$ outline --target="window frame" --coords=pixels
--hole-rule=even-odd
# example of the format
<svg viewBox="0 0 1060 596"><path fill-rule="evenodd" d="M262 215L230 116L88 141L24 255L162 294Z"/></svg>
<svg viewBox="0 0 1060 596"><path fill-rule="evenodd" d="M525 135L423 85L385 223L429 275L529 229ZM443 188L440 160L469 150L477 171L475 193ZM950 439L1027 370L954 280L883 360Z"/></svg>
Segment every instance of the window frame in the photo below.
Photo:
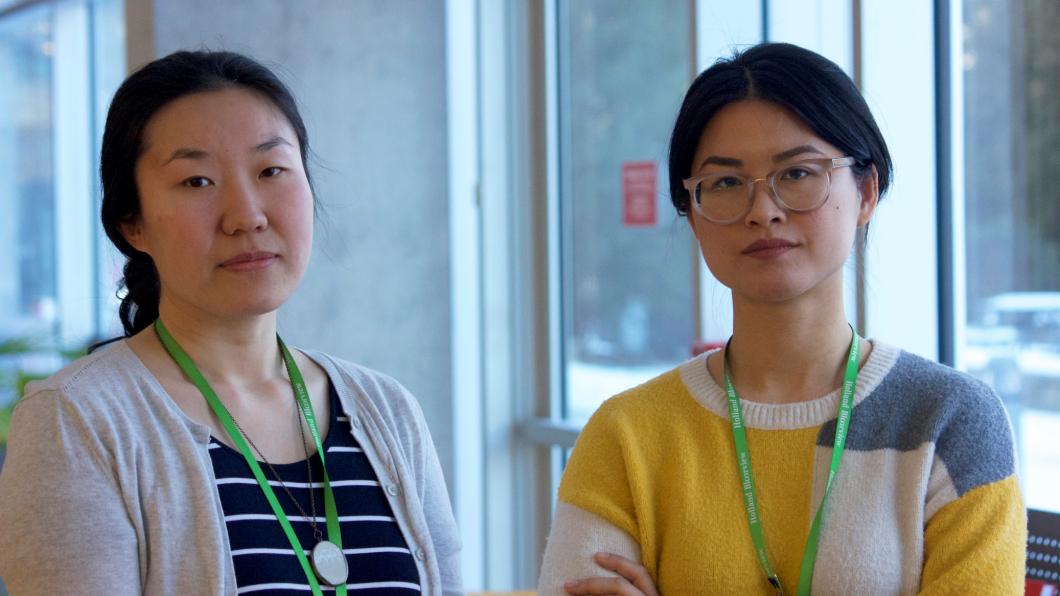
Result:
<svg viewBox="0 0 1060 596"><path fill-rule="evenodd" d="M549 326L550 294L548 245L533 240L546 232L548 202L533 199L548 193L544 97L531 91L543 87L544 0L503 4L485 0L447 0L447 61L449 78L451 284L453 316L453 424L456 447L454 503L464 545L463 572L466 589L508 589L535 586L551 511L549 491L553 454L533 447L524 438L521 423L549 410L551 368L548 335L536 331ZM456 89L453 81L465 81L474 91Z"/></svg>

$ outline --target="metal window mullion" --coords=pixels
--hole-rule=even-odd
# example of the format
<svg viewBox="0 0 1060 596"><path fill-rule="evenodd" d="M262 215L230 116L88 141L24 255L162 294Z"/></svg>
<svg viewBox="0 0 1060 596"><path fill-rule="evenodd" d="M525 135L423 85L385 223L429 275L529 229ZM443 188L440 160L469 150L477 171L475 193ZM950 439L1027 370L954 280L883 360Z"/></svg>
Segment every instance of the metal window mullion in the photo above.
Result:
<svg viewBox="0 0 1060 596"><path fill-rule="evenodd" d="M483 393L482 277L481 258L482 232L480 202L480 170L481 120L479 107L480 81L478 70L478 0L446 0L446 54L449 197L452 382L452 416L454 464L452 488L455 514L460 528L463 547L462 558L462 575L467 585L479 589L485 586L484 458Z"/></svg>
<svg viewBox="0 0 1060 596"><path fill-rule="evenodd" d="M965 310L957 305L964 303L963 265L959 271L956 256L963 253L957 242L963 242L963 213L963 196L959 197L956 192L963 188L962 180L957 180L957 152L963 153L963 148L956 138L960 133L960 122L953 117L960 116L961 110L954 108L964 99L956 93L955 83L962 73L955 70L954 52L960 51L960 38L954 35L954 26L959 25L960 17L959 0L934 0L935 28L936 106L936 154L937 170L936 187L937 199L938 339L939 361L950 366L958 365L958 329L963 327L963 318L956 315Z"/></svg>

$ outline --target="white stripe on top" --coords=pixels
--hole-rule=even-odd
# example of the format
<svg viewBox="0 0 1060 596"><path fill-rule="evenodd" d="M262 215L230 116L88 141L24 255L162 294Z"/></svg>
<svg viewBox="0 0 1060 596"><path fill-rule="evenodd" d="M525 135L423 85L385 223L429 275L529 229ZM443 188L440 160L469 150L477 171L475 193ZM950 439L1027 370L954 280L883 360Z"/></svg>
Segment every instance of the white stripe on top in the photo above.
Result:
<svg viewBox="0 0 1060 596"><path fill-rule="evenodd" d="M335 488L356 486L375 487L379 487L380 483L375 480L343 480L331 482L331 486ZM240 484L258 485L257 479L253 478L231 477L216 479L215 485ZM285 482L287 488L298 488L303 489L324 487L322 482L315 482L311 485L306 482ZM269 485L275 487L282 487L282 484L276 480L268 480Z"/></svg>
<svg viewBox="0 0 1060 596"><path fill-rule="evenodd" d="M283 583L268 583L264 584L257 584L243 587L237 589L237 594L247 593L268 590L279 590L283 589L287 590L310 591L313 589L307 584ZM320 585L322 591L334 591L335 587Z"/></svg>
<svg viewBox="0 0 1060 596"><path fill-rule="evenodd" d="M368 548L361 548L343 549L343 553L349 555L371 554L382 553L390 553L411 554L410 550L406 548L396 547L372 547ZM294 556L294 549L260 548L247 548L247 549L232 550L232 556L252 555L261 554ZM307 556L311 555L311 550L304 550Z"/></svg>
<svg viewBox="0 0 1060 596"><path fill-rule="evenodd" d="M269 583L267 584L259 584L242 587L237 590L237 594L268 590L278 590L282 589L304 591L311 591L311 587L307 584L283 583ZM347 590L359 590L379 588L402 588L420 591L420 586L406 582L369 582L371 583L351 584L347 584ZM325 591L334 591L334 587L323 585L319 586Z"/></svg>
<svg viewBox="0 0 1060 596"><path fill-rule="evenodd" d="M276 515L271 514L242 514L225 516L225 522L244 521L267 521L276 522ZM338 516L338 522L356 522L360 521L367 522L396 522L395 518L391 516L380 516L367 515L363 516ZM308 522L310 517L304 516L288 516L288 520L292 522ZM326 517L318 516L314 520L319 523L326 523Z"/></svg>
<svg viewBox="0 0 1060 596"><path fill-rule="evenodd" d="M348 590L358 590L378 588L401 588L414 590L418 592L422 590L419 585L406 582L395 582L375 582L355 584L348 584L347 586Z"/></svg>

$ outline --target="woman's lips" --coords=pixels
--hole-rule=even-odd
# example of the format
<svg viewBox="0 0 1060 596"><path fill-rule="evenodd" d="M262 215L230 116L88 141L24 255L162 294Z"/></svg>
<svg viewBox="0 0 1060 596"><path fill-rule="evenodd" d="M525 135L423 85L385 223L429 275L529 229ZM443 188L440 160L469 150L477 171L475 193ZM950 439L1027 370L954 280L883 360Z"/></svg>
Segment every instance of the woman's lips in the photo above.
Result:
<svg viewBox="0 0 1060 596"><path fill-rule="evenodd" d="M769 259L777 257L798 246L798 244L789 240L774 238L769 238L756 241L745 248L741 254L760 259Z"/></svg>
<svg viewBox="0 0 1060 596"><path fill-rule="evenodd" d="M252 271L262 269L271 265L277 257L276 253L264 252L249 252L238 255L223 262L220 266L229 271Z"/></svg>

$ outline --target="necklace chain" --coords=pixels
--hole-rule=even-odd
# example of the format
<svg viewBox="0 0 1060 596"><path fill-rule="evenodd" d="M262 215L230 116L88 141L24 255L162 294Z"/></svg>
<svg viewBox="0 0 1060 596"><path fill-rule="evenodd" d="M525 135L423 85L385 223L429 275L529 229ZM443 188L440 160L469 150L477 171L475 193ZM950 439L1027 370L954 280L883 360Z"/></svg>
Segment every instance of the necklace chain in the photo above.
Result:
<svg viewBox="0 0 1060 596"><path fill-rule="evenodd" d="M325 462L325 453L316 424L312 403L306 390L305 381L293 356L277 335L277 343L283 356L293 392L306 426L310 430L322 468L324 503L329 540L320 540L313 548L312 553L305 550L291 524L255 454L267 465L288 496L303 515L304 511L274 467L240 427L192 360L167 331L159 318L153 324L161 342L180 368L201 393L246 461L292 548L314 594L322 596L321 581L333 586L338 596L345 596L349 569L342 548L342 537L333 493ZM313 486L311 464L300 417L296 414L310 481L310 490ZM315 498L311 489L310 498L314 514L309 519L317 536L323 537L316 526Z"/></svg>
<svg viewBox="0 0 1060 596"><path fill-rule="evenodd" d="M274 467L267 459L253 441L249 434L241 427L233 415L232 420L236 427L267 466L288 496L295 505L303 517L307 518L313 531L315 540L319 543L324 539L323 534L317 525L312 469L310 458L305 440L305 435L300 417L297 418L302 445L306 463L311 511L311 516L307 514L305 510L294 496ZM296 416L298 416L298 408L296 407Z"/></svg>

